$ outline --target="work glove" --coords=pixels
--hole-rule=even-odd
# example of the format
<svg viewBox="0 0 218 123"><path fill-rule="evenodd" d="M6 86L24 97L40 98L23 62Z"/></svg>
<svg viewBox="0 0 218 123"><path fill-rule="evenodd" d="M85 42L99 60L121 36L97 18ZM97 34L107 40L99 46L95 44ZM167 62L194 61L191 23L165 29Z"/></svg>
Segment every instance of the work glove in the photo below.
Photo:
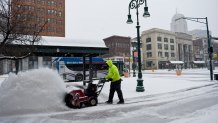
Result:
<svg viewBox="0 0 218 123"><path fill-rule="evenodd" d="M113 81L113 79L111 78L107 79L110 81Z"/></svg>

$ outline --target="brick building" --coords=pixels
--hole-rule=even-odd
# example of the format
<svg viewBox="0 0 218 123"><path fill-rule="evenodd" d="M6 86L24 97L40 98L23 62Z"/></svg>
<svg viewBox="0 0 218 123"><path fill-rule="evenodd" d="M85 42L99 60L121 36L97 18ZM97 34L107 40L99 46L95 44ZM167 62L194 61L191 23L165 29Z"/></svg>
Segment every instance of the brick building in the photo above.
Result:
<svg viewBox="0 0 218 123"><path fill-rule="evenodd" d="M129 37L119 36L113 35L115 36L111 36L107 38L103 39L105 43L105 44L109 49L109 54L103 56L106 58L109 58L113 60L120 61L124 61L124 62L128 67L129 63L129 59L131 55L130 54L131 38Z"/></svg>
<svg viewBox="0 0 218 123"><path fill-rule="evenodd" d="M36 29L37 30L41 30L39 35L44 36L52 36L65 37L65 0L12 0L12 5L13 17L18 23L18 27L17 25L18 30L26 29L26 27L27 27L32 30Z"/></svg>

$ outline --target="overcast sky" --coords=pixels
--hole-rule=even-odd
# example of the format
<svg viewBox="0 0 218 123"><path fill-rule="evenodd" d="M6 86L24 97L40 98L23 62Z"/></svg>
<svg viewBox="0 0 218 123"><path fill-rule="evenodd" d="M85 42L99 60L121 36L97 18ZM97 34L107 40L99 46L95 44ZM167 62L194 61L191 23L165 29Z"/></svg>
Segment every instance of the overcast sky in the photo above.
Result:
<svg viewBox="0 0 218 123"><path fill-rule="evenodd" d="M136 37L136 10L134 9L131 10L132 20L133 18L133 24L126 24L127 17L128 13L128 6L131 0L66 0L66 37L69 38L80 39L101 40L110 36L115 35L134 37ZM140 30L141 32L152 28L159 28L163 29L170 30L170 25L172 17L176 14L176 11L182 14L187 17L208 17L209 29L211 30L214 37L218 37L218 0L147 0L148 7L151 17L147 18L142 18L144 5L139 8ZM196 22L187 21L188 23L188 30L197 29L206 29L205 24L196 23Z"/></svg>

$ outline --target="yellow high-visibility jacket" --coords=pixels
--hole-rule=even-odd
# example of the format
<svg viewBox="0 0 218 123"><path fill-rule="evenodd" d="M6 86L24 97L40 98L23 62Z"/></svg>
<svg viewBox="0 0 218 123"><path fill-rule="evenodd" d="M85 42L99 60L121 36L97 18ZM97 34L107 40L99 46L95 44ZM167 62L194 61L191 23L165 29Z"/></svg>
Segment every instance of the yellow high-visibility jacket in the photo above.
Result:
<svg viewBox="0 0 218 123"><path fill-rule="evenodd" d="M107 62L106 62L109 67L108 73L105 78L108 79L110 79L111 77L112 81L113 82L114 82L121 79L120 78L120 77L118 69L112 62L112 60L107 60Z"/></svg>

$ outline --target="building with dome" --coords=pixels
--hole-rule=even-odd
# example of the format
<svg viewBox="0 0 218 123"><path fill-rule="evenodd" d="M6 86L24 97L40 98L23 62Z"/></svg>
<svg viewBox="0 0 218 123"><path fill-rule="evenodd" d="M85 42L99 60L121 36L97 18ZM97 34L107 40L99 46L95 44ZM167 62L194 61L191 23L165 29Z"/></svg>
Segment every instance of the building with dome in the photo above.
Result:
<svg viewBox="0 0 218 123"><path fill-rule="evenodd" d="M186 20L184 19L180 19L178 18L186 17L182 14L176 13L173 17L171 23L171 31L175 33L176 32L184 33L188 33L188 29ZM178 19L179 19L180 20L175 20Z"/></svg>

